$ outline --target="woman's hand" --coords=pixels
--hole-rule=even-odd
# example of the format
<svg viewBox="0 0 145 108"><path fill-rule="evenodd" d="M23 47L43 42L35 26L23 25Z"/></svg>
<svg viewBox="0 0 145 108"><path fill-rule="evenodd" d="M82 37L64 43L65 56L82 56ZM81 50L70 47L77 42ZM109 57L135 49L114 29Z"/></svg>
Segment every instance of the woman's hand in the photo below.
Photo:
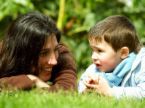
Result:
<svg viewBox="0 0 145 108"><path fill-rule="evenodd" d="M107 80L100 76L96 74L89 74L88 76L88 80L84 82L86 86L88 89L92 89L96 91L97 93L102 94L108 96L112 96L112 89L109 85L107 81Z"/></svg>
<svg viewBox="0 0 145 108"><path fill-rule="evenodd" d="M30 75L27 75L29 79L30 79L35 82L36 87L39 88L49 88L51 86L49 85L43 81L41 80L37 77L33 75L29 74Z"/></svg>

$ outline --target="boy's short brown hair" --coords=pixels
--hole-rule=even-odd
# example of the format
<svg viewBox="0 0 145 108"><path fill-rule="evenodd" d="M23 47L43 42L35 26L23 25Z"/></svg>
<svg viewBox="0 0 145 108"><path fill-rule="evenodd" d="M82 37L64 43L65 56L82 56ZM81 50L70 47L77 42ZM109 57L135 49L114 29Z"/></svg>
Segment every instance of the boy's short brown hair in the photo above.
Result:
<svg viewBox="0 0 145 108"><path fill-rule="evenodd" d="M89 40L90 42L93 38L94 41L94 38L96 42L99 42L103 40L103 39L112 46L112 48L116 51L117 51L121 48L125 46L128 47L130 52L136 52L136 54L139 50L141 46L140 42L137 35L136 30L133 24L124 16L118 15L114 15L116 16L111 16L106 18L103 20L99 22L94 26L91 28L88 35L89 35Z"/></svg>

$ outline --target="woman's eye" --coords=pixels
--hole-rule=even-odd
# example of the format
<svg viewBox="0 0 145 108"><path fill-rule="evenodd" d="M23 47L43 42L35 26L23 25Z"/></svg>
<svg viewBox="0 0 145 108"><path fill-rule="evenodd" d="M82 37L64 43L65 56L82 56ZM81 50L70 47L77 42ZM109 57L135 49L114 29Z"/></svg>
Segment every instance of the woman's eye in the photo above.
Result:
<svg viewBox="0 0 145 108"><path fill-rule="evenodd" d="M43 57L47 56L51 56L51 54L54 54L57 58L58 56L58 49L54 49L54 51L47 50L43 51L40 52L40 56Z"/></svg>
<svg viewBox="0 0 145 108"><path fill-rule="evenodd" d="M58 50L57 49L54 51L56 58L58 58L59 54Z"/></svg>
<svg viewBox="0 0 145 108"><path fill-rule="evenodd" d="M49 52L45 51L47 52L42 52L41 51L40 56L45 56L49 55Z"/></svg>
<svg viewBox="0 0 145 108"><path fill-rule="evenodd" d="M45 49L40 52L40 56L46 56L50 55L51 51L49 49Z"/></svg>

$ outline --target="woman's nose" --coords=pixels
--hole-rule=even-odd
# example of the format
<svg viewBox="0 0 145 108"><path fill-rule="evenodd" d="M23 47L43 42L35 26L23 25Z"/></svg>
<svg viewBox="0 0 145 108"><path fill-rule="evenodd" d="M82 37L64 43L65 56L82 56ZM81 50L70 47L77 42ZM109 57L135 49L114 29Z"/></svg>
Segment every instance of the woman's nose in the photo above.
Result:
<svg viewBox="0 0 145 108"><path fill-rule="evenodd" d="M57 60L55 54L51 54L50 58L48 60L48 64L52 65L56 65L57 64Z"/></svg>

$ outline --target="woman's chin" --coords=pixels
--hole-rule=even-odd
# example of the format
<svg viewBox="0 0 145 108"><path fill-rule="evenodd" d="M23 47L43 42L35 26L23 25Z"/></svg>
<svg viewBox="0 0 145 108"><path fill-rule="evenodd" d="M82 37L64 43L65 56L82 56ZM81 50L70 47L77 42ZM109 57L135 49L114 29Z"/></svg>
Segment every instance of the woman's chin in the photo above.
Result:
<svg viewBox="0 0 145 108"><path fill-rule="evenodd" d="M51 74L49 73L50 74L46 73L41 73L40 75L39 73L39 78L42 80L46 82L47 81L51 78Z"/></svg>

